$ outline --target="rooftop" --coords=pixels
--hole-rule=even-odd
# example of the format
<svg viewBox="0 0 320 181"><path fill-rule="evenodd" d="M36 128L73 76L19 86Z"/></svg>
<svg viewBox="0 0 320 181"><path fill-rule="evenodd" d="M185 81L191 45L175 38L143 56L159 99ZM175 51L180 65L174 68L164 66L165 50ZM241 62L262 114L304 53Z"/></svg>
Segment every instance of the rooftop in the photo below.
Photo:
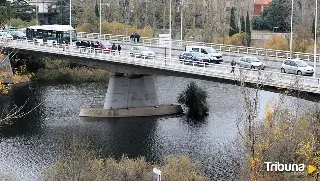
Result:
<svg viewBox="0 0 320 181"><path fill-rule="evenodd" d="M254 4L268 5L271 1L272 3L272 0L254 0Z"/></svg>

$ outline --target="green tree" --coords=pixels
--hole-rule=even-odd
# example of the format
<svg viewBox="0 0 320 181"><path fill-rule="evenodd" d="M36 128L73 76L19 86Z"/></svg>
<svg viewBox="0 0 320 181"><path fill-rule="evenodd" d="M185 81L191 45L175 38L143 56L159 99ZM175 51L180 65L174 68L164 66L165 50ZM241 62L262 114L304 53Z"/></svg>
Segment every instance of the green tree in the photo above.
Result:
<svg viewBox="0 0 320 181"><path fill-rule="evenodd" d="M238 33L237 28L238 30L235 20L235 10L236 9L232 8L231 9L230 23L229 34L230 37L235 34Z"/></svg>
<svg viewBox="0 0 320 181"><path fill-rule="evenodd" d="M194 82L189 83L186 88L178 97L178 102L183 105L187 108L187 114L188 118L196 120L203 117L208 115L209 107L206 100L208 96L206 91L204 91L201 87L197 86Z"/></svg>
<svg viewBox="0 0 320 181"><path fill-rule="evenodd" d="M96 17L100 17L99 7L97 2L96 0L95 9L95 13Z"/></svg>
<svg viewBox="0 0 320 181"><path fill-rule="evenodd" d="M243 14L240 19L241 25L241 32L239 33L246 32L246 25L245 20Z"/></svg>
<svg viewBox="0 0 320 181"><path fill-rule="evenodd" d="M312 26L312 34L314 40L315 34L315 19L313 19Z"/></svg>
<svg viewBox="0 0 320 181"><path fill-rule="evenodd" d="M34 5L30 5L27 1L23 0L16 0L11 3L12 15L14 18L18 18L24 21L31 21L35 16L36 6Z"/></svg>
<svg viewBox="0 0 320 181"><path fill-rule="evenodd" d="M273 0L268 7L266 12L264 12L263 16L265 17L266 23L269 29L270 30L271 30L275 27L279 27L279 30L283 32L283 31L287 31L290 30L290 24L291 18L290 20L291 14L291 1L285 0Z"/></svg>
<svg viewBox="0 0 320 181"><path fill-rule="evenodd" d="M0 20L0 26L3 26L5 24L9 17L8 16L8 9L4 6L0 6L0 15L1 13Z"/></svg>
<svg viewBox="0 0 320 181"><path fill-rule="evenodd" d="M69 5L70 1L68 0L58 0L54 3L56 15L53 18L54 23L60 24L63 25L68 25L69 23L70 16Z"/></svg>
<svg viewBox="0 0 320 181"><path fill-rule="evenodd" d="M251 25L249 14L247 10L246 21L246 26L245 30L246 34L247 46L251 46L251 28L250 23Z"/></svg>

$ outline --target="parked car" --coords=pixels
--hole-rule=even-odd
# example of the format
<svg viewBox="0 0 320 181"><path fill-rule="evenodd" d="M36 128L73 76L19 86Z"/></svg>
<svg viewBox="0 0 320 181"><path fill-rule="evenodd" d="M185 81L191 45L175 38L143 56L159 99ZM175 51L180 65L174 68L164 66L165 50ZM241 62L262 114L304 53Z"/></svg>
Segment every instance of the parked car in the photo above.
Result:
<svg viewBox="0 0 320 181"><path fill-rule="evenodd" d="M11 35L7 32L0 32L0 40L12 40L13 39L12 35Z"/></svg>
<svg viewBox="0 0 320 181"><path fill-rule="evenodd" d="M188 52L197 52L201 53L205 55L209 58L211 64L212 63L219 63L223 61L222 54L217 52L214 48L210 47L200 46L186 46L185 51Z"/></svg>
<svg viewBox="0 0 320 181"><path fill-rule="evenodd" d="M200 53L196 52L183 52L183 53L179 55L179 61L186 61L191 62L204 63L202 62L209 63L210 61L210 59L206 56Z"/></svg>
<svg viewBox="0 0 320 181"><path fill-rule="evenodd" d="M155 56L155 52L151 51L148 47L140 46L133 46L131 50L130 51L130 55L133 56L141 57L146 58L154 58Z"/></svg>
<svg viewBox="0 0 320 181"><path fill-rule="evenodd" d="M110 42L106 41L101 41L99 44L101 45L98 47L107 51L111 51L112 47L112 44Z"/></svg>
<svg viewBox="0 0 320 181"><path fill-rule="evenodd" d="M299 75L311 75L311 77L314 73L314 71L312 67L308 65L308 63L302 60L294 59L287 59L285 60L284 60L281 66L281 73L291 73Z"/></svg>
<svg viewBox="0 0 320 181"><path fill-rule="evenodd" d="M26 39L26 34L21 31L13 31L11 34L14 40L17 39Z"/></svg>
<svg viewBox="0 0 320 181"><path fill-rule="evenodd" d="M249 68L255 70L264 70L266 66L266 64L257 58L255 57L242 57L238 59L240 60L239 61L238 63L241 68Z"/></svg>

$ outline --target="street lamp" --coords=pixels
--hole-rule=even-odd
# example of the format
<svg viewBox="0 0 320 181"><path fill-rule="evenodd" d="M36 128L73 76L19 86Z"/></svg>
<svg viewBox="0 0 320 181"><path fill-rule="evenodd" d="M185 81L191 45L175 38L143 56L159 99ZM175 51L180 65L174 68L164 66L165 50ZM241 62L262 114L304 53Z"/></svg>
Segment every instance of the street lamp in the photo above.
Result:
<svg viewBox="0 0 320 181"><path fill-rule="evenodd" d="M102 12L101 14L102 10L101 11L102 7L102 3L101 0L100 1L100 13L99 11L100 17L100 35L101 37L102 29Z"/></svg>
<svg viewBox="0 0 320 181"><path fill-rule="evenodd" d="M36 25L38 25L38 1L36 0Z"/></svg>
<svg viewBox="0 0 320 181"><path fill-rule="evenodd" d="M315 34L314 49L314 77L316 77L316 64L317 56L316 58L317 46L317 23L318 17L317 13L318 15L317 8L317 0L314 1L316 1L315 16Z"/></svg>
<svg viewBox="0 0 320 181"><path fill-rule="evenodd" d="M70 0L69 8L70 18L69 22L70 24L70 29L71 27L70 32L70 43L69 44L71 48L72 40L72 6L71 8L72 4L72 0Z"/></svg>
<svg viewBox="0 0 320 181"><path fill-rule="evenodd" d="M180 36L182 37L180 37L181 39L181 43L182 43L183 37L183 23L182 25L183 19L183 0L181 0L181 7L180 11L181 15L181 21L180 19L181 23L180 22L181 26L180 28L181 28Z"/></svg>
<svg viewBox="0 0 320 181"><path fill-rule="evenodd" d="M290 58L292 58L292 45L293 31L293 0L292 0L292 4L291 17L291 28L290 43Z"/></svg>
<svg viewBox="0 0 320 181"><path fill-rule="evenodd" d="M172 17L171 16L171 11L172 7L171 6L171 1L173 0L170 0L170 8L169 23L169 29L170 39L169 52L169 56L171 61L171 56L172 42L172 30L171 23L172 19L171 21Z"/></svg>

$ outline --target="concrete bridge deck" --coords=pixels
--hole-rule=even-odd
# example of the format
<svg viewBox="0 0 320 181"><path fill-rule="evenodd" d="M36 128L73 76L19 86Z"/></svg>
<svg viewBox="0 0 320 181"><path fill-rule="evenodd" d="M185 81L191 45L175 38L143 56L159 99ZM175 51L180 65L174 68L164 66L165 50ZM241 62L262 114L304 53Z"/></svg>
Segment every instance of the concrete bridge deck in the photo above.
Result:
<svg viewBox="0 0 320 181"><path fill-rule="evenodd" d="M320 86L318 78L299 76L279 73L271 71L253 71L236 68L235 73L230 73L231 69L230 66L215 64L196 63L188 64L188 62L181 62L177 59L168 57L158 56L152 59L146 59L134 57L131 57L128 52L122 51L120 55L116 54L107 53L100 49L94 49L90 47L82 47L78 48L65 45L50 46L44 45L38 45L31 41L11 41L2 44L1 46L3 46L14 49L18 49L23 52L41 54L45 56L63 57L71 60L76 63L86 65L90 67L102 69L114 72L118 72L142 74L154 74L172 76L179 76L213 80L219 79L235 81L242 81L250 83L257 83L278 88L286 88L301 91L319 94L320 92Z"/></svg>

